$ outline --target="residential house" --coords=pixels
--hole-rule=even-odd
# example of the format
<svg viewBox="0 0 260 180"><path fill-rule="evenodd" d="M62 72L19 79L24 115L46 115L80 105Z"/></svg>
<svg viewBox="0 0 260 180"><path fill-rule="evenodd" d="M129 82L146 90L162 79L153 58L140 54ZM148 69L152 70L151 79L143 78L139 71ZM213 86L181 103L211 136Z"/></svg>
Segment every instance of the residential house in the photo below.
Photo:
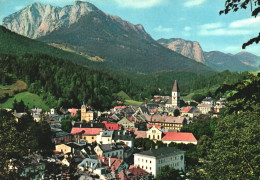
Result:
<svg viewBox="0 0 260 180"><path fill-rule="evenodd" d="M99 157L105 156L106 157L113 157L121 159L123 159L124 154L124 150L122 146L121 145L113 144L104 144L100 145L98 144L94 149L94 150Z"/></svg>
<svg viewBox="0 0 260 180"><path fill-rule="evenodd" d="M129 147L132 148L134 147L134 140L133 133L129 132L131 131L123 130L116 130L118 131L114 131L112 139L114 140L111 140L115 143L120 142L122 142Z"/></svg>
<svg viewBox="0 0 260 180"><path fill-rule="evenodd" d="M104 131L100 131L100 132L97 136L97 143L100 144L110 144L112 143L112 139L114 131L113 130L111 131L106 130Z"/></svg>
<svg viewBox="0 0 260 180"><path fill-rule="evenodd" d="M150 124L154 125L158 125L165 129L175 129L179 131L183 126L183 125L185 122L185 117L178 117L162 115L151 115L153 116L146 115L145 117L147 122Z"/></svg>
<svg viewBox="0 0 260 180"><path fill-rule="evenodd" d="M131 121L124 117L124 118L119 121L118 124L123 126L125 128L123 129L134 128L135 127L135 123Z"/></svg>
<svg viewBox="0 0 260 180"><path fill-rule="evenodd" d="M72 134L62 131L55 131L54 133L53 131L52 138L52 142L56 143L54 144L56 145L60 144L64 144L74 141L73 136Z"/></svg>
<svg viewBox="0 0 260 180"><path fill-rule="evenodd" d="M105 121L101 122L104 124L105 124L106 130L117 130L121 129L122 126L116 123Z"/></svg>
<svg viewBox="0 0 260 180"><path fill-rule="evenodd" d="M164 147L157 149L153 149L134 154L134 165L135 167L139 167L150 173L156 177L163 166L169 165L168 166L178 170L185 170L184 157L184 151L179 150L172 147Z"/></svg>
<svg viewBox="0 0 260 180"><path fill-rule="evenodd" d="M182 108L180 112L181 114L181 116L186 116L192 118L196 116L199 116L201 113L199 109L195 107L191 106L186 107Z"/></svg>
<svg viewBox="0 0 260 180"><path fill-rule="evenodd" d="M169 132L171 131L166 132L159 129L154 126L155 127L150 128L146 133L148 138L152 140L156 140L161 141L168 144L172 142L177 143L182 143L187 144L191 143L193 144L197 144L197 140L196 139L193 135L192 133L176 132Z"/></svg>
<svg viewBox="0 0 260 180"><path fill-rule="evenodd" d="M85 143L93 144L91 143L97 142L97 134L98 136L103 129L101 128L83 128L73 127L71 131L71 134L75 135L76 138L83 139L87 142Z"/></svg>
<svg viewBox="0 0 260 180"><path fill-rule="evenodd" d="M130 168L122 171L118 173L118 179L123 180L135 180L139 179L144 180L149 180L153 179L153 176L151 174L144 170L138 167L130 166Z"/></svg>
<svg viewBox="0 0 260 180"><path fill-rule="evenodd" d="M73 109L68 109L69 113L70 111L71 116L73 116L77 115L77 112L81 110L79 109L71 108Z"/></svg>
<svg viewBox="0 0 260 180"><path fill-rule="evenodd" d="M209 104L198 104L197 107L201 112L203 114L208 114L209 112L213 112L213 105Z"/></svg>
<svg viewBox="0 0 260 180"><path fill-rule="evenodd" d="M201 104L205 104L212 105L214 104L214 99L210 97L207 97L203 99L201 103Z"/></svg>
<svg viewBox="0 0 260 180"><path fill-rule="evenodd" d="M109 157L106 157L102 156L104 157L99 157L98 159L105 168L109 171L116 174L120 172L125 169L128 169L129 165L121 159Z"/></svg>

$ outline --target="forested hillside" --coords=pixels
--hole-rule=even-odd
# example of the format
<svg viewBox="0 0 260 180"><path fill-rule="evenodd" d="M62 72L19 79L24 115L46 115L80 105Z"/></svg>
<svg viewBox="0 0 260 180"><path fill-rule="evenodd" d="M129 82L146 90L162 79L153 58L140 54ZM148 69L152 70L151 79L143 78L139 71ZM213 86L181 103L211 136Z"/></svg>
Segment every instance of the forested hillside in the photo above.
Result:
<svg viewBox="0 0 260 180"><path fill-rule="evenodd" d="M198 161L199 158L201 163L197 163L193 166L194 170L190 174L190 179L258 179L260 175L260 170L259 166L260 158L259 153L260 141L260 77L249 75L246 79L231 85L225 85L218 89L216 93L227 97L228 103L224 111L219 118L201 117L197 118L190 124L183 127L181 131L188 132L192 132L199 140L196 149L193 153L193 159Z"/></svg>
<svg viewBox="0 0 260 180"><path fill-rule="evenodd" d="M33 55L29 54L21 56L4 55L0 54L1 75L1 82L6 74L12 74L14 79L20 79L25 81L29 86L29 91L40 95L45 102L51 107L79 107L84 101L98 109L103 110L109 108L114 105L114 100L116 100L116 93L122 90L134 98L144 89L135 85L128 79L123 77L121 78L116 78L106 73L100 71L79 66L71 62L45 55ZM146 91L150 94L153 92Z"/></svg>

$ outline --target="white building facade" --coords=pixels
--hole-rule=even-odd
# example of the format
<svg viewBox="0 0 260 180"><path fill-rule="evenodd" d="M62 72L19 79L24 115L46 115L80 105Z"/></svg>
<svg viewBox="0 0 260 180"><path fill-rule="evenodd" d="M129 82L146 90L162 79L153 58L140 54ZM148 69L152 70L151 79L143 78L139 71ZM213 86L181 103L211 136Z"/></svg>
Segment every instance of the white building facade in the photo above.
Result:
<svg viewBox="0 0 260 180"><path fill-rule="evenodd" d="M156 176L160 171L162 167L168 165L169 167L173 167L174 169L181 170L185 171L184 156L184 151L178 150L172 147L164 147L164 148L148 150L140 153L134 154L134 166L139 167L152 174L156 177Z"/></svg>

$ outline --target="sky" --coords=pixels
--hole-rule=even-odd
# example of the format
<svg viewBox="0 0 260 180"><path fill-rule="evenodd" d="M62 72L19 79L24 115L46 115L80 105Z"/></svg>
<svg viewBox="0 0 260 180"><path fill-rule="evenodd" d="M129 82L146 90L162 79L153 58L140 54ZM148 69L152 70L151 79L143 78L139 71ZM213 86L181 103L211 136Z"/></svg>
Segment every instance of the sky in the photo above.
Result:
<svg viewBox="0 0 260 180"><path fill-rule="evenodd" d="M251 16L251 9L241 10L235 13L231 12L226 15L219 15L219 11L224 9L225 0L89 0L87 1L93 4L101 10L112 15L116 15L134 24L142 24L147 32L156 40L162 38L181 38L187 40L195 41L199 42L204 51L213 51L215 50L234 54L244 50L242 48L242 44L248 40L258 35L260 28L260 17L255 18ZM0 19L1 25L3 18L17 11L18 11L32 3L37 2L63 7L63 6L73 4L75 0L0 0ZM260 44L254 44L247 47L245 50L260 56Z"/></svg>

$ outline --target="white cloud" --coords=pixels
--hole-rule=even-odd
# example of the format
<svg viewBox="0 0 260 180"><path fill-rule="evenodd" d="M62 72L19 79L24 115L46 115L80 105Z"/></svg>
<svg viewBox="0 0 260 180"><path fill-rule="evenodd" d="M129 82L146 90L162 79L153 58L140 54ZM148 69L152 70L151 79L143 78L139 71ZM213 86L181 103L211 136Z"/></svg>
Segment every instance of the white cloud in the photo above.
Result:
<svg viewBox="0 0 260 180"><path fill-rule="evenodd" d="M124 7L139 8L148 8L156 5L163 2L164 1L166 0L113 0L116 2L121 6Z"/></svg>
<svg viewBox="0 0 260 180"><path fill-rule="evenodd" d="M185 27L184 28L185 31L190 31L191 29L191 27L187 26Z"/></svg>
<svg viewBox="0 0 260 180"><path fill-rule="evenodd" d="M226 52L234 52L241 51L242 50L241 46L227 46L225 49Z"/></svg>
<svg viewBox="0 0 260 180"><path fill-rule="evenodd" d="M224 26L222 23L218 22L214 23L212 23L204 24L199 27L202 29L213 29L220 28Z"/></svg>
<svg viewBox="0 0 260 180"><path fill-rule="evenodd" d="M230 36L245 35L249 35L253 32L252 31L244 29L231 29L225 28L221 28L219 29L203 29L198 32L199 35L206 36Z"/></svg>
<svg viewBox="0 0 260 180"><path fill-rule="evenodd" d="M185 7L190 7L197 6L205 2L207 0L186 0L186 2L184 4Z"/></svg>
<svg viewBox="0 0 260 180"><path fill-rule="evenodd" d="M229 27L234 28L242 28L255 27L259 27L260 25L260 17L255 17L257 18L251 18L245 19L234 21L231 23L230 23Z"/></svg>
<svg viewBox="0 0 260 180"><path fill-rule="evenodd" d="M165 27L162 27L160 24L158 27L154 28L155 31L162 32L170 32L174 29L167 27L169 28Z"/></svg>

